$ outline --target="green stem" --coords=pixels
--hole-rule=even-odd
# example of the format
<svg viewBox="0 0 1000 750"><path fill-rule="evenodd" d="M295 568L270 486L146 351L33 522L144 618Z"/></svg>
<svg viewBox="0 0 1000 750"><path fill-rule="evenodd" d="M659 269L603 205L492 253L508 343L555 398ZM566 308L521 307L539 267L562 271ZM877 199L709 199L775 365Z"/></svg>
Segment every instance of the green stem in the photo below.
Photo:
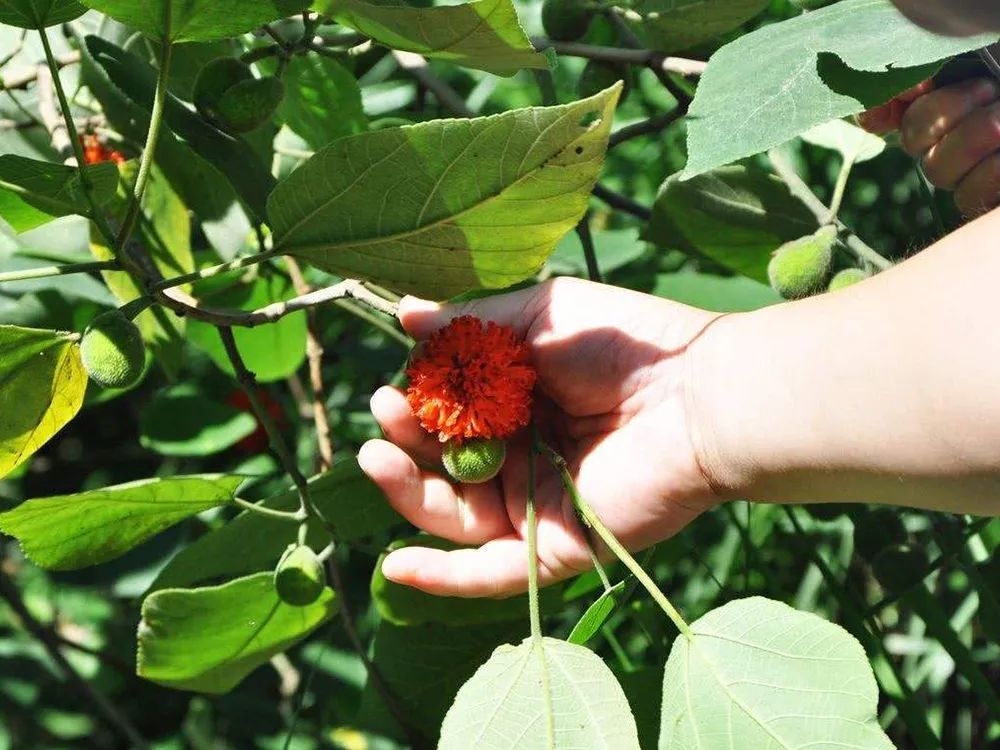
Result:
<svg viewBox="0 0 1000 750"><path fill-rule="evenodd" d="M690 640L694 635L688 624L642 567L617 539L611 531L606 527L593 509L579 493L564 458L543 442L537 442L538 447L543 451L558 473L565 488L572 500L577 511L588 526L593 529L612 552L633 574L682 634Z"/></svg>
<svg viewBox="0 0 1000 750"><path fill-rule="evenodd" d="M233 497L233 502L237 505L252 513L265 517L288 522L300 522L301 518L299 513L276 510L238 498Z"/></svg>
<svg viewBox="0 0 1000 750"><path fill-rule="evenodd" d="M154 293L195 281L206 279L224 273L259 264L279 254L273 250L268 250L256 254L240 257L228 262L204 268L190 273L161 280L151 286L150 291Z"/></svg>
<svg viewBox="0 0 1000 750"><path fill-rule="evenodd" d="M120 268L118 261L95 261L93 262L73 263L53 266L39 267L0 273L0 283L28 280L80 273L85 273L97 271L116 270Z"/></svg>
<svg viewBox="0 0 1000 750"><path fill-rule="evenodd" d="M829 217L826 223L832 223L837 219L842 205L850 175L856 160L856 153L849 154L851 155L846 154L835 184L834 190L829 210Z"/></svg>
<svg viewBox="0 0 1000 750"><path fill-rule="evenodd" d="M124 250L134 229L141 210L141 201L147 185L153 164L163 118L172 52L172 43L167 35L162 41L161 56L149 126L140 162L138 174L134 185L132 198L116 242L117 247ZM168 31L171 27L171 2L164 3L165 27Z"/></svg>
<svg viewBox="0 0 1000 750"><path fill-rule="evenodd" d="M528 446L528 472L526 498L526 512L525 521L527 529L529 610L531 636L534 643L539 644L542 638L540 615L538 583L537 530L535 503L536 469L536 448L533 444ZM536 429L533 424L532 431Z"/></svg>

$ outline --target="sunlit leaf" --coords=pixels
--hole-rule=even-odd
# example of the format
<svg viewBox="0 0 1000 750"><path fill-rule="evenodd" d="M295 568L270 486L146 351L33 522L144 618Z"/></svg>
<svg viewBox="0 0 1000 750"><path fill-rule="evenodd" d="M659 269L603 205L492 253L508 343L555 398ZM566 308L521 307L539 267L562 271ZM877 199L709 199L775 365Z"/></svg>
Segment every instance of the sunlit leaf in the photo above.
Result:
<svg viewBox="0 0 1000 750"><path fill-rule="evenodd" d="M0 477L4 476L28 458L75 416L83 402L87 381L77 345L67 333L0 325L0 439Z"/></svg>
<svg viewBox="0 0 1000 750"><path fill-rule="evenodd" d="M156 592L144 600L138 634L137 674L147 679L169 687L215 694L228 692L252 671L303 638L316 627L336 613L337 605L333 591L328 589L312 604L300 607L281 603L274 586L272 572L265 572L232 581L220 586L195 589L169 589Z"/></svg>
<svg viewBox="0 0 1000 750"><path fill-rule="evenodd" d="M466 750L471 747L490 747L496 750L554 750L558 748L639 750L635 721L621 687L608 667L597 655L583 647L547 637L539 640L527 639L517 646L505 645L498 648L490 658L460 690L442 725L439 750Z"/></svg>
<svg viewBox="0 0 1000 750"><path fill-rule="evenodd" d="M12 154L2 154L0 158L0 217L17 232L23 232L45 223L53 218L72 214L89 215L91 209L82 185L80 171L74 167L31 159ZM114 195L118 180L118 172L113 163L103 163L86 167L93 195L98 205L104 204Z"/></svg>
<svg viewBox="0 0 1000 750"><path fill-rule="evenodd" d="M313 149L319 149L338 138L363 132L366 120L362 105L360 88L353 74L338 61L318 55L295 56L289 63L285 73L285 96L279 107L279 112L286 125L299 136Z"/></svg>
<svg viewBox="0 0 1000 750"><path fill-rule="evenodd" d="M522 68L548 69L548 59L534 50L519 23L516 10L511 0L477 0L460 4L426 8L412 7L403 2L379 0L328 0L327 13L343 24L351 27L389 48L408 51L501 75L512 75Z"/></svg>
<svg viewBox="0 0 1000 750"><path fill-rule="evenodd" d="M26 556L41 567L58 570L70 570L100 563L119 556L133 547L183 519L217 505L230 502L244 478L236 476L205 475L147 479L85 492L29 500L0 516L0 530L19 539Z"/></svg>
<svg viewBox="0 0 1000 750"><path fill-rule="evenodd" d="M878 690L862 646L841 627L772 600L756 597L734 601L708 613L692 624L693 639L677 636L665 669L659 750L688 750L697 746L707 750L741 750L767 747L794 750L825 747L864 750L887 750L894 747L877 722Z"/></svg>
<svg viewBox="0 0 1000 750"><path fill-rule="evenodd" d="M593 97L569 105L516 110L490 117L461 120L439 120L401 128L391 128L335 141L301 166L274 190L267 206L277 248L341 275L370 279L403 291L441 299L475 288L503 288L530 276L542 265L560 238L583 216L589 194L602 165L614 108L621 89L619 84Z"/></svg>
<svg viewBox="0 0 1000 750"><path fill-rule="evenodd" d="M699 85L687 119L689 161L683 176L690 177L778 145L824 122L863 111L932 76L942 59L992 43L996 37L952 38L933 35L904 18L889 0L841 0L828 6L757 30L728 44L713 55Z"/></svg>

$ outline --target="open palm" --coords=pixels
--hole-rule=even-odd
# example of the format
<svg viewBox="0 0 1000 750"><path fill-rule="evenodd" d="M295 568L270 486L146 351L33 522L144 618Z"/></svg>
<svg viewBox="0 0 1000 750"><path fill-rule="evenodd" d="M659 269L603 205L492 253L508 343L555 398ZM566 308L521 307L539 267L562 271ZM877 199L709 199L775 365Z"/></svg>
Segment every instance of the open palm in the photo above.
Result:
<svg viewBox="0 0 1000 750"><path fill-rule="evenodd" d="M410 297L401 303L400 322L420 340L459 315L472 315L513 327L530 347L541 395L534 412L542 436L567 459L579 490L610 529L629 549L638 550L672 535L716 500L699 467L687 419L687 361L691 346L716 316L691 308L622 289L571 279L560 279L525 290L445 308ZM527 555L524 524L528 469L528 437L524 431L510 441L507 460L499 478L485 484L455 486L439 473L441 443L421 428L400 391L386 387L373 394L372 409L388 440L369 441L359 453L359 463L403 516L427 532L474 548L450 552L412 547L392 552L382 567L390 579L439 595L507 596L527 587ZM591 567L583 530L555 472L539 457L537 461L538 558L541 582L548 583L570 577Z"/></svg>

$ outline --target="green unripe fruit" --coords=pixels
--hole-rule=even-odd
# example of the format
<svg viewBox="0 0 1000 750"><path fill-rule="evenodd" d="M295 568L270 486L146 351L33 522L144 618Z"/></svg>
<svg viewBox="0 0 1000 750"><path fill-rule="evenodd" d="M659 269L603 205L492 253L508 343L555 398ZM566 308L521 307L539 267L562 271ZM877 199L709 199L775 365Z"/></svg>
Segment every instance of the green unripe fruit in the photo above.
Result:
<svg viewBox="0 0 1000 750"><path fill-rule="evenodd" d="M841 271L834 275L829 284L828 291L834 291L851 286L870 277L870 274L866 270L855 268L850 268Z"/></svg>
<svg viewBox="0 0 1000 750"><path fill-rule="evenodd" d="M542 24L546 34L552 41L572 41L580 39L586 34L594 14L586 0L545 0L542 9Z"/></svg>
<svg viewBox="0 0 1000 750"><path fill-rule="evenodd" d="M145 350L141 334L137 326L118 310L111 310L100 315L94 319L84 332L80 345L82 361L90 379L104 387L122 389L134 385L142 375L145 359Z"/></svg>
<svg viewBox="0 0 1000 750"><path fill-rule="evenodd" d="M493 479L501 469L506 456L506 443L502 440L473 439L458 443L452 440L445 444L442 455L442 459L445 469L452 478L461 483L482 483Z"/></svg>
<svg viewBox="0 0 1000 750"><path fill-rule="evenodd" d="M831 269L834 245L837 235L837 228L825 225L813 234L784 244L775 251L768 266L768 276L772 287L785 299L800 299L819 292L824 288Z"/></svg>
<svg viewBox="0 0 1000 750"><path fill-rule="evenodd" d="M620 81L624 81L624 87L620 101L624 101L631 89L631 70L629 66L616 64L595 60L591 60L586 64L578 82L578 93L580 98L587 98L607 89Z"/></svg>
<svg viewBox="0 0 1000 750"><path fill-rule="evenodd" d="M854 525L854 543L855 553L870 561L875 559L881 551L891 546L905 543L907 539L907 532L898 510L887 508L866 509L851 515Z"/></svg>
<svg viewBox="0 0 1000 750"><path fill-rule="evenodd" d="M284 96L284 86L280 79L269 77L247 80L236 84L226 91L218 102L216 110L216 119L224 128L236 133L249 132L261 126L270 119L280 104Z"/></svg>
<svg viewBox="0 0 1000 750"><path fill-rule="evenodd" d="M325 571L315 552L309 546L292 544L286 550L275 569L274 582L279 597L283 602L295 606L306 606L316 601L322 593L326 585Z"/></svg>
<svg viewBox="0 0 1000 750"><path fill-rule="evenodd" d="M877 581L888 593L899 593L905 591L917 584L927 575L928 559L924 550L903 544L889 547L881 551L875 559L872 565L872 571Z"/></svg>
<svg viewBox="0 0 1000 750"><path fill-rule="evenodd" d="M209 119L215 119L218 103L229 89L242 82L254 79L250 67L238 59L229 57L215 59L207 63L198 73L193 90L193 101L196 108L200 113Z"/></svg>

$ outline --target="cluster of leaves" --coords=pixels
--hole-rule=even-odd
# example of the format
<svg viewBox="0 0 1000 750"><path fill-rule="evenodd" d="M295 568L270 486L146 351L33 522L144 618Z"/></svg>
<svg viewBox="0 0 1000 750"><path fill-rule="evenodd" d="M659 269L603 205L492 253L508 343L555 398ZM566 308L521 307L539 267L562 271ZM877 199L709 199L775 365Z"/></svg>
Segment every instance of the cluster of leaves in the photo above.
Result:
<svg viewBox="0 0 1000 750"><path fill-rule="evenodd" d="M483 0L448 5L364 0L220 2L216 0L0 0L0 315L0 475L5 496L0 531L17 539L23 555L0 559L0 593L15 618L0 628L0 717L0 747L114 747L142 736L162 738L161 746L354 747L656 747L980 747L997 738L1000 605L990 556L1000 541L999 526L861 508L799 511L728 506L645 556L610 569L614 585L592 572L541 593L548 638L528 629L528 597L499 601L433 598L385 580L379 566L385 546L451 544L412 535L353 459L353 448L375 432L365 401L377 383L397 382L411 342L384 315L402 292L437 298L498 290L553 274L586 275L719 311L752 309L875 274L919 235L949 220L935 199L924 200L909 164L843 119L934 74L947 58L992 41L943 39L919 31L882 0L844 0L805 14L783 2L630 0L618 6ZM126 390L99 387L83 364L80 335L101 311L119 306L133 317L148 351L140 383ZM289 602L275 585L274 567L290 545L307 545L326 562L330 584L309 601ZM87 127L128 160L88 164L74 136ZM74 703L45 672L94 683ZM664 618L660 588L693 620ZM542 21L550 42L529 39L520 22ZM710 60L675 68L678 53ZM210 86L213 67L233 76ZM138 636L128 634L141 597Z"/></svg>

